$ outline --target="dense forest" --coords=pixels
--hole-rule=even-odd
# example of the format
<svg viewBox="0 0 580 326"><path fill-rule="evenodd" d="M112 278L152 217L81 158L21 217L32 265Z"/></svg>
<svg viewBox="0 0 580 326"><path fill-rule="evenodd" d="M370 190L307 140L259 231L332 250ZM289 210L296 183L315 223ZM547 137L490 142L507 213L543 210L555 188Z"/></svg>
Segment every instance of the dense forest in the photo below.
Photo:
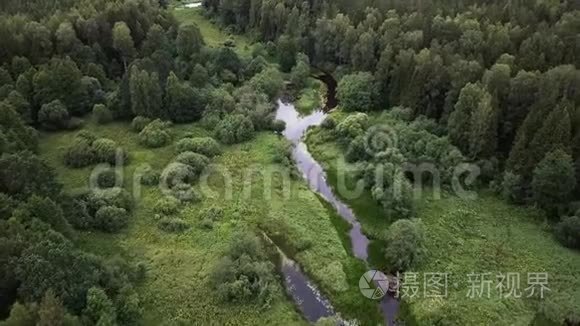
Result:
<svg viewBox="0 0 580 326"><path fill-rule="evenodd" d="M578 1L516 1L444 0L422 1L369 0L203 0L203 16L232 35L210 46L198 24L178 21L171 9L179 4L161 0L5 0L0 5L0 262L0 325L127 325L156 324L144 321L144 301L154 302L142 288L148 282L158 287L159 274L140 256L144 250L109 256L87 244L95 234L109 242L140 222L143 204L134 201L130 186L118 187L114 165L131 166L145 157L168 156L168 164L144 171L138 184L149 187L166 180L170 195L157 200L143 215L154 216L155 231L179 235L193 228L181 214L189 214L188 205L204 205L204 197L194 188L206 168L226 151L229 165L250 160L230 153L239 143L247 156L273 155L273 163L292 169L290 145L275 137L271 146L257 154L249 147L262 145L264 133L280 135L286 125L275 118L276 103L286 83L289 94L311 86L310 76L324 73L338 80L339 113L326 118L318 132L336 144L347 161L356 165L355 180L363 180L372 199L381 207L380 218L394 224L387 230L375 230L389 247L380 253L393 273L414 269L424 251L422 234L413 197L413 176L398 169L405 164L436 163L445 189L451 187L453 167L469 161L481 170L475 190L491 190L511 205L539 208L546 217L546 226L564 248L580 249L580 14ZM353 263L340 245L343 238L307 226L275 221L269 202L258 209L248 203L229 210L218 205L195 207L195 216L201 215L198 228L220 234L204 241L226 241L223 250L206 250L219 258L197 271L221 305L260 313L272 307L284 318L258 322L276 324L296 321L294 310L287 308L274 264L258 233L227 220L255 214L261 218L247 222L287 240L296 255L332 280L322 289L354 318L369 315L366 304L352 297L352 284L341 286L359 276L360 262ZM378 115L382 113L399 140L399 148L366 148L366 138ZM559 301L563 308L543 312L552 324L580 324L577 292ZM96 188L72 190L62 172L73 173L104 165L110 167L96 179ZM173 324L212 323L213 310L204 316L188 317L163 316ZM123 137L103 136L99 128L117 128L119 123L138 147L128 148ZM47 154L42 147L53 135L65 135L64 146ZM295 237L294 233L322 232L325 243L317 246L314 240ZM325 212L316 198L315 213L298 211L307 218ZM252 41L245 49L233 41L238 34ZM457 324L455 319L430 319L429 324ZM385 173L379 185L374 176L378 166ZM214 301L197 307L205 312ZM403 190L394 194L392 184ZM194 255L178 261L199 259ZM148 233L145 240L158 239ZM337 324L332 319L320 323Z"/></svg>

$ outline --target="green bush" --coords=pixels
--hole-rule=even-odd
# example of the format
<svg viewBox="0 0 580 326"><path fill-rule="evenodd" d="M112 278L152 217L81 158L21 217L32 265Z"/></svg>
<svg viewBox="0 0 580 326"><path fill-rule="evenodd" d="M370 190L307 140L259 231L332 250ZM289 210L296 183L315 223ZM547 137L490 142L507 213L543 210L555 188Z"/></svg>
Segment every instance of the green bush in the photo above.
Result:
<svg viewBox="0 0 580 326"><path fill-rule="evenodd" d="M185 164L177 162L169 164L162 172L160 176L160 183L165 187L171 189L175 186L179 184L191 184L197 180L197 176L191 167Z"/></svg>
<svg viewBox="0 0 580 326"><path fill-rule="evenodd" d="M395 222L390 226L386 233L385 239L386 243L385 256L387 262L387 266L391 267L391 272L402 272L406 271L420 263L424 257L425 251L425 236L422 224L419 220L413 220L403 219Z"/></svg>
<svg viewBox="0 0 580 326"><path fill-rule="evenodd" d="M105 105L101 104L95 104L93 108L93 115L95 119L95 121L99 124L105 124L111 122L113 119L113 115L112 113Z"/></svg>
<svg viewBox="0 0 580 326"><path fill-rule="evenodd" d="M369 126L369 119L367 115L363 113L357 113L350 115L340 123L336 126L336 131L338 135L341 139L343 141L349 142L353 139L359 136L363 136Z"/></svg>
<svg viewBox="0 0 580 326"><path fill-rule="evenodd" d="M201 201L202 197L191 185L187 184L177 184L171 189L171 193L173 197L174 197L182 202L186 202L195 203Z"/></svg>
<svg viewBox="0 0 580 326"><path fill-rule="evenodd" d="M167 215L173 215L178 213L180 208L181 202L177 199L173 197L165 197L159 200L158 200L156 204L155 203L154 211L160 214Z"/></svg>
<svg viewBox="0 0 580 326"><path fill-rule="evenodd" d="M571 248L580 249L580 217L574 216L569 217L564 217L557 225L555 229L555 234L557 239L565 246Z"/></svg>
<svg viewBox="0 0 580 326"><path fill-rule="evenodd" d="M194 174L198 177L210 163L210 160L204 155L192 152L184 152L179 154L175 160L177 162L189 166Z"/></svg>
<svg viewBox="0 0 580 326"><path fill-rule="evenodd" d="M113 206L125 209L126 211L130 211L132 207L132 200L130 194L126 190L116 187L112 188L101 189L97 191L90 192L87 196L86 202L89 209L91 213L95 213L101 208L107 206Z"/></svg>
<svg viewBox="0 0 580 326"><path fill-rule="evenodd" d="M92 149L94 153L95 162L100 163L108 163L113 165L116 163L117 149L117 144L112 140L105 138L101 138L94 141L92 145Z"/></svg>
<svg viewBox="0 0 580 326"><path fill-rule="evenodd" d="M275 291L277 280L274 271L274 266L267 258L259 240L255 235L247 233L242 233L234 236L231 243L227 255L216 264L210 276L213 285L220 299L227 302L243 302L254 301L266 306L269 304Z"/></svg>
<svg viewBox="0 0 580 326"><path fill-rule="evenodd" d="M116 186L116 181L119 176L114 168L111 168L106 170L99 173L97 177L97 185L101 188L112 188Z"/></svg>
<svg viewBox="0 0 580 326"><path fill-rule="evenodd" d="M276 143L273 147L273 162L281 164L286 166L290 166L292 162L292 153L293 149L292 145L290 141L284 139L282 142Z"/></svg>
<svg viewBox="0 0 580 326"><path fill-rule="evenodd" d="M328 130L334 130L336 127L336 120L331 116L327 116L323 122L321 123L321 127Z"/></svg>
<svg viewBox="0 0 580 326"><path fill-rule="evenodd" d="M158 171L152 169L152 168L148 168L142 175L140 181L141 184L147 186L154 186L159 184L160 174Z"/></svg>
<svg viewBox="0 0 580 326"><path fill-rule="evenodd" d="M67 129L70 117L66 107L60 101L56 100L55 101L42 105L42 106L38 113L38 121L44 129L50 130L54 130Z"/></svg>
<svg viewBox="0 0 580 326"><path fill-rule="evenodd" d="M171 140L171 136L168 129L170 124L157 119L148 124L139 134L139 140L142 145L151 148L157 148L165 146L169 144Z"/></svg>
<svg viewBox="0 0 580 326"><path fill-rule="evenodd" d="M202 137L198 138L185 138L181 140L177 143L177 149L178 153L189 152L193 152L197 153L202 154L210 158L221 154L221 149L219 143L215 139L208 137Z"/></svg>
<svg viewBox="0 0 580 326"><path fill-rule="evenodd" d="M133 131L138 133L142 131L150 122L151 124L151 119L146 117L140 116L138 116L134 118L132 122L131 127Z"/></svg>
<svg viewBox="0 0 580 326"><path fill-rule="evenodd" d="M254 136L254 127L252 121L248 118L242 115L235 114L237 115L228 115L224 120L220 121L216 128L215 134L217 139L219 139L222 143L229 144L241 143L250 139Z"/></svg>
<svg viewBox="0 0 580 326"><path fill-rule="evenodd" d="M94 163L95 159L95 154L92 146L92 142L84 138L76 137L78 138L73 139L72 144L67 148L63 159L66 166L73 168L82 168L90 165Z"/></svg>
<svg viewBox="0 0 580 326"><path fill-rule="evenodd" d="M185 231L190 228L189 224L188 224L184 221L182 219L176 218L162 218L158 223L158 228L163 231L171 233L180 233Z"/></svg>
<svg viewBox="0 0 580 326"><path fill-rule="evenodd" d="M99 230L111 233L115 232L127 226L128 222L128 214L125 209L113 206L104 206L99 209L95 214L94 225Z"/></svg>
<svg viewBox="0 0 580 326"><path fill-rule="evenodd" d="M273 120L271 124L271 130L279 134L281 134L285 131L286 127L286 123L284 121L280 120Z"/></svg>

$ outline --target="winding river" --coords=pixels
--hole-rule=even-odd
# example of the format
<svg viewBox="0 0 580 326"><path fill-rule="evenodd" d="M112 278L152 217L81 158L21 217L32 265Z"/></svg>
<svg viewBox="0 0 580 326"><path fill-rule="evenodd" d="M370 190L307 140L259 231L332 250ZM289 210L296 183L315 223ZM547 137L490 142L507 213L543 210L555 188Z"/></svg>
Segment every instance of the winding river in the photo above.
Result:
<svg viewBox="0 0 580 326"><path fill-rule="evenodd" d="M356 257L367 262L369 240L364 234L354 212L336 196L327 181L323 168L312 156L303 140L303 136L309 127L321 125L327 115L323 110L317 110L306 116L301 116L293 105L279 101L275 119L284 121L287 125L283 135L291 141L294 147L292 156L298 169L312 190L318 193L335 208L339 215L352 226L349 235L353 252ZM296 264L292 262L292 264L286 264L286 271L283 264L282 269L285 279L287 288L305 317L313 323L319 318L333 315L334 311L328 300L322 297L316 287L312 285L300 271ZM398 311L399 303L391 295L386 295L380 303L386 325L395 325L394 317ZM296 285L304 284L308 284L298 289ZM369 300L364 298L361 293L361 300Z"/></svg>

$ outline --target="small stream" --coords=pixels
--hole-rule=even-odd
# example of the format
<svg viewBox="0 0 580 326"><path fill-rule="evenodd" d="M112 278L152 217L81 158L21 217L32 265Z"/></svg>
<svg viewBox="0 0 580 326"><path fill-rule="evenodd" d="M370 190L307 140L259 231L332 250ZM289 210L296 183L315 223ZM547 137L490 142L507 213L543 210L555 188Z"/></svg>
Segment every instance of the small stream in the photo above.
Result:
<svg viewBox="0 0 580 326"><path fill-rule="evenodd" d="M301 116L293 105L279 101L276 115L276 119L286 122L286 128L283 134L294 146L292 156L298 169L312 190L318 193L335 208L339 215L352 226L349 235L353 252L356 257L367 262L369 240L362 231L361 226L352 210L336 196L327 181L323 168L310 154L306 145L302 140L305 133L309 127L321 125L327 115L323 110L317 110L306 116ZM281 270L287 282L300 284L306 281L309 286L289 290L298 305L308 320L312 321L311 316L329 317L334 314L329 302L320 296L319 292L305 277L298 269L298 273L292 270ZM386 325L395 325L394 316L398 313L399 302L390 295L386 295L380 303ZM295 298L294 293L298 293L299 301ZM369 300L364 298L361 293L361 300ZM337 103L326 103L333 106Z"/></svg>

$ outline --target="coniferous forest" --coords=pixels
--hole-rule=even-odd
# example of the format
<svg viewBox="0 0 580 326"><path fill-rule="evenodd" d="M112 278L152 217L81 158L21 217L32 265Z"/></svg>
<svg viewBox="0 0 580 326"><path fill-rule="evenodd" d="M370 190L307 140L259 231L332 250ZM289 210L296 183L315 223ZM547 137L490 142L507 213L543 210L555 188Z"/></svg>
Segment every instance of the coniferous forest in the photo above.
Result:
<svg viewBox="0 0 580 326"><path fill-rule="evenodd" d="M571 0L202 0L2 0L0 12L0 325L580 325L580 2ZM380 271L390 286L363 277L367 271ZM366 281L373 295L365 295Z"/></svg>

